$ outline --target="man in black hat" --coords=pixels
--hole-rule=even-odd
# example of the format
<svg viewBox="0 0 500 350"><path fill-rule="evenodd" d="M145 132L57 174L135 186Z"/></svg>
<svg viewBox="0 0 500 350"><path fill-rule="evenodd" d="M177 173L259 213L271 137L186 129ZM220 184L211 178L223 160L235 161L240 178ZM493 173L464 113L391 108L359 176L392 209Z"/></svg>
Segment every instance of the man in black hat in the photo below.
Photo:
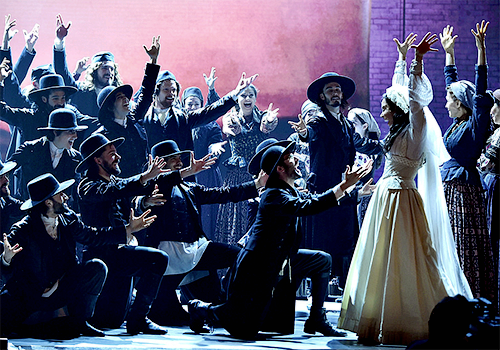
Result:
<svg viewBox="0 0 500 350"><path fill-rule="evenodd" d="M298 192L294 187L294 180L300 177L296 161L293 155L294 142L290 142L288 146L273 145L264 151L259 167L269 175L264 192L261 196L261 200L255 222L251 229L249 240L239 254L229 284L227 302L216 306L196 300L189 301L189 311L192 317L192 330L200 329L205 321L220 323L232 335L239 338L254 338L259 331L280 275L289 279L297 288L305 276L312 277L312 304L309 317L304 326L304 331L313 334L317 332L330 336L343 336L347 334L335 330L327 321L323 307L330 275L331 261L329 254L319 251L297 249L301 240L300 217L316 214L328 208L339 206L339 200L344 194L345 190L356 183L371 170L371 163L355 170L347 168L344 179L336 186L321 194L316 195Z"/></svg>
<svg viewBox="0 0 500 350"><path fill-rule="evenodd" d="M101 260L93 259L81 265L75 257L75 242L99 246L124 243L133 238L133 233L147 227L155 217L146 218L147 212L137 218L131 214L129 223L117 227L95 228L84 225L77 214L69 209L66 204L67 196L62 192L75 183L73 179L60 183L50 174L44 174L30 181L28 185L29 199L21 205L21 209L28 210L28 214L19 222L13 225L9 235L3 234L5 250L1 256L0 268L9 278L0 295L1 321L0 336L7 336L13 333L25 337L72 338L80 335L93 336L104 336L103 332L91 326L87 321L92 315L96 301L106 278L107 268Z"/></svg>
<svg viewBox="0 0 500 350"><path fill-rule="evenodd" d="M363 138L355 132L352 124L343 114L348 105L348 100L354 93L356 88L354 82L351 78L332 72L327 72L310 84L307 91L308 99L320 106L321 112L317 118L305 125L302 119L297 123L291 123L293 128L298 132L302 140L309 143L310 161L310 175L307 181L308 190L314 193L320 193L340 182L346 166L353 166L356 151L369 155L381 153L382 148L378 141ZM311 232L306 232L304 246L308 248L324 250L332 255L333 261L333 276L339 276L340 284L344 285L353 251L359 232L359 227L357 219L357 197L352 195L352 201L335 210L329 210L311 217L312 227Z"/></svg>
<svg viewBox="0 0 500 350"><path fill-rule="evenodd" d="M110 52L105 51L96 53L91 59L86 71L85 81L77 83L68 68L65 49L65 38L71 25L70 21L66 27L61 16L59 13L56 18L56 38L54 46L53 58L55 71L63 77L66 85L75 87L79 90L71 97L71 104L75 106L83 113L90 116L97 117L99 113L99 107L97 101L98 96L102 89L108 86L121 86L122 82L118 71L118 67L115 61L114 55Z"/></svg>
<svg viewBox="0 0 500 350"><path fill-rule="evenodd" d="M147 133L149 144L153 145L165 140L174 140L182 150L194 150L192 134L192 129L199 126L212 122L224 114L236 105L238 95L248 87L257 78L257 74L248 78L243 74L235 89L231 92L216 102L196 110L187 110L182 108L178 100L180 91L180 85L173 74L169 71L162 71L157 78L153 104L144 118L143 123Z"/></svg>
<svg viewBox="0 0 500 350"><path fill-rule="evenodd" d="M11 161L4 163L0 160L0 233L7 232L10 230L11 225L21 219L24 214L20 209L22 202L19 200L11 196L9 185L9 173L16 167L16 163Z"/></svg>
<svg viewBox="0 0 500 350"><path fill-rule="evenodd" d="M87 224L98 227L119 226L128 218L131 208L131 197L152 194L156 184L167 187L171 187L180 183L183 177L193 175L205 166L209 166L211 162L201 161L193 163L191 167L178 171L168 172L163 169L165 163L162 158L150 158L146 172L125 179L116 177L120 174L120 156L116 149L124 142L123 138L111 140L96 132L82 143L80 150L84 159L77 168L78 173L86 171L85 176L78 186L82 219ZM134 286L137 290L136 297L127 315L127 331L131 334L145 333L154 334L163 334L167 331L147 318L151 305L156 297L161 280L167 267L168 257L165 253L157 249L137 245L137 241L132 244L121 246L96 247L88 250L84 258L102 258L109 267L108 279L97 305L92 324L107 328L117 328L121 326L127 312L129 299L132 291L131 277L139 277L139 282Z"/></svg>
<svg viewBox="0 0 500 350"><path fill-rule="evenodd" d="M146 131L139 121L143 119L146 112L151 104L155 81L160 67L156 64L160 48L159 37L153 37L153 42L150 49L144 48L150 58L150 62L146 64L145 72L139 96L137 97L135 106L130 109L130 99L133 93L133 89L131 85L122 85L117 87L109 86L103 88L99 94L97 101L99 108L98 118L102 126L96 131L112 139L120 137L125 137L124 146L120 155L123 159L121 170L121 176L126 177L132 176L142 171L148 160L149 149Z"/></svg>
<svg viewBox="0 0 500 350"><path fill-rule="evenodd" d="M51 173L62 182L71 179L80 180L79 174L75 173L75 169L82 159L80 152L73 148L75 142L78 137L77 132L87 129L87 126L82 126L77 124L76 116L73 111L65 108L60 108L50 112L48 125L37 129L46 132L46 136L31 141L27 141L22 144L10 158L17 163L17 167L22 169L22 173L20 189L16 196L24 200L28 199L27 188L26 186L29 181L42 174L47 173ZM76 209L76 189L74 189L69 203L72 208Z"/></svg>
<svg viewBox="0 0 500 350"><path fill-rule="evenodd" d="M160 183L157 191L164 196L162 201L156 201L151 208L153 214L158 217L158 221L147 230L146 245L161 249L169 255L169 264L162 282L157 298L153 304L150 316L153 320L163 325L188 325L189 315L182 309L175 291L179 285L190 272L209 271L217 281L209 285L205 284L205 289L199 297L209 299L217 303L220 299L221 287L217 275L217 269L227 268L232 266L240 249L235 246L209 241L202 228L200 211L201 205L206 204L233 202L241 201L257 196L257 189L264 186L267 176L262 172L257 179L237 186L231 187L208 188L193 182L182 182L173 186L165 186ZM190 154L190 151L180 151L175 141L169 140L156 144L152 149L152 156L164 158L166 164L165 168L172 171L180 171L184 166L180 156ZM146 197L137 201L139 211L150 207Z"/></svg>

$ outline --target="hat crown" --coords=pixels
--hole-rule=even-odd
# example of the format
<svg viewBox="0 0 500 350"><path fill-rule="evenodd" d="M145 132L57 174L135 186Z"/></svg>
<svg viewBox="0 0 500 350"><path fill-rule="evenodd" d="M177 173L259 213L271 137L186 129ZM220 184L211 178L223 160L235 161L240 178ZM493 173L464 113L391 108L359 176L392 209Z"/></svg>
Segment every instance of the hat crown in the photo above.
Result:
<svg viewBox="0 0 500 350"><path fill-rule="evenodd" d="M256 147L255 152L256 154L263 150L265 148L272 144L277 143L278 141L277 139L273 138L269 138L264 140Z"/></svg>
<svg viewBox="0 0 500 350"><path fill-rule="evenodd" d="M60 108L51 112L49 116L48 127L55 129L73 129L78 127L75 113L73 111L66 108Z"/></svg>
<svg viewBox="0 0 500 350"><path fill-rule="evenodd" d="M31 76L31 80L34 81L38 81L44 76L50 74L55 74L55 72L52 66L52 64L45 64L47 65L42 65L37 67L32 70Z"/></svg>
<svg viewBox="0 0 500 350"><path fill-rule="evenodd" d="M92 63L103 62L109 62L107 61L115 62L114 56L111 52L107 51L97 52L94 56L93 55L91 61Z"/></svg>
<svg viewBox="0 0 500 350"><path fill-rule="evenodd" d="M279 146L275 145L277 146L272 146L267 149L264 153L261 160L261 169L269 175L271 175L271 174L279 161L285 149L285 147Z"/></svg>
<svg viewBox="0 0 500 350"><path fill-rule="evenodd" d="M168 140L157 143L151 150L151 153L153 158L158 157L167 157L172 154L181 152L176 142L172 140Z"/></svg>
<svg viewBox="0 0 500 350"><path fill-rule="evenodd" d="M47 89L52 88L65 87L64 81L61 75L57 74L49 74L42 76L40 79L39 89Z"/></svg>
<svg viewBox="0 0 500 350"><path fill-rule="evenodd" d="M173 73L167 70L160 72L157 78L156 83L157 84L165 80L173 80L177 82L177 80Z"/></svg>
<svg viewBox="0 0 500 350"><path fill-rule="evenodd" d="M52 196L56 190L60 187L60 185L56 178L52 174L48 173L39 176L30 181L27 185L28 193L30 198L32 202L39 202L44 200Z"/></svg>
<svg viewBox="0 0 500 350"><path fill-rule="evenodd" d="M97 133L90 136L84 141L82 143L80 146L80 154L81 152L83 158L86 158L96 150L104 145L105 145L111 141L105 136L101 134Z"/></svg>
<svg viewBox="0 0 500 350"><path fill-rule="evenodd" d="M97 101L99 108L102 108L102 106L107 97L109 96L116 87L112 86L107 86L101 90L98 96Z"/></svg>

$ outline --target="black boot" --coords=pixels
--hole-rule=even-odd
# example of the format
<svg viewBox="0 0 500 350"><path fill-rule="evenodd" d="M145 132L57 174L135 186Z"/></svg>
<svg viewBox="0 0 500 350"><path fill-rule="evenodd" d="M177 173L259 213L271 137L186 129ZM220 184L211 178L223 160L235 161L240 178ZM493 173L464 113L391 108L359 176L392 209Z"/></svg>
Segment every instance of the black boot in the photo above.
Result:
<svg viewBox="0 0 500 350"><path fill-rule="evenodd" d="M127 317L126 328L127 326L127 332L131 335L135 335L141 333L146 334L165 335L168 331L167 329L153 322L146 316L142 316L137 315L137 316L130 314L131 317Z"/></svg>
<svg viewBox="0 0 500 350"><path fill-rule="evenodd" d="M339 331L333 327L333 325L327 320L326 313L324 308L319 312L315 313L311 312L310 316L306 321L304 325L304 333L314 334L318 332L326 336L341 337L346 337L348 333Z"/></svg>
<svg viewBox="0 0 500 350"><path fill-rule="evenodd" d="M198 334L201 333L210 333L210 328L205 324L210 323L211 318L209 309L212 304L208 303L195 299L188 301L188 310L190 317L190 327L192 331Z"/></svg>

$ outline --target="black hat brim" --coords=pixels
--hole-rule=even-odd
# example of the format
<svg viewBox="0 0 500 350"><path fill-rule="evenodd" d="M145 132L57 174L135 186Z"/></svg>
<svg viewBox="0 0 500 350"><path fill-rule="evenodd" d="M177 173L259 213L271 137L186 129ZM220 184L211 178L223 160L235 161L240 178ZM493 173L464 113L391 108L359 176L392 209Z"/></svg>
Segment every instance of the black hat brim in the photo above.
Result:
<svg viewBox="0 0 500 350"><path fill-rule="evenodd" d="M77 173L81 173L88 169L88 160L92 158L93 158L94 155L105 147L110 144L114 144L117 149L124 141L125 139L124 137L120 137L109 141L97 148L79 163L75 169L76 174Z"/></svg>
<svg viewBox="0 0 500 350"><path fill-rule="evenodd" d="M38 102L43 94L47 91L52 90L63 90L65 93L66 97L70 96L78 91L78 89L74 87L70 86L53 86L45 88L41 89L33 90L28 94L28 96L32 101Z"/></svg>
<svg viewBox="0 0 500 350"><path fill-rule="evenodd" d="M65 181L61 183L49 194L44 198L42 200L34 201L30 199L26 200L20 207L21 210L27 210L32 208L38 204L55 195L65 190L75 183L75 179L71 179Z"/></svg>
<svg viewBox="0 0 500 350"><path fill-rule="evenodd" d="M270 148L272 146L278 146L287 147L291 141L289 140L282 140L284 141L279 141L268 145L255 154L251 159L248 165L248 166L247 170L249 174L257 176L261 170L260 165L262 157L262 156L266 150Z"/></svg>
<svg viewBox="0 0 500 350"><path fill-rule="evenodd" d="M354 82L351 78L345 76L338 75L334 76L329 76L321 77L317 79L311 83L307 90L307 98L318 105L320 102L319 94L323 92L323 87L327 84L331 82L337 82L341 87L343 95L343 99L346 100L350 98L355 92L356 86Z"/></svg>
<svg viewBox="0 0 500 350"><path fill-rule="evenodd" d="M109 104L116 95L117 93L122 92L126 95L129 100L131 99L133 92L133 87L130 85L126 84L117 87L110 92L106 97L102 103L101 107L99 108L98 119L101 120L105 115L109 113L107 108Z"/></svg>

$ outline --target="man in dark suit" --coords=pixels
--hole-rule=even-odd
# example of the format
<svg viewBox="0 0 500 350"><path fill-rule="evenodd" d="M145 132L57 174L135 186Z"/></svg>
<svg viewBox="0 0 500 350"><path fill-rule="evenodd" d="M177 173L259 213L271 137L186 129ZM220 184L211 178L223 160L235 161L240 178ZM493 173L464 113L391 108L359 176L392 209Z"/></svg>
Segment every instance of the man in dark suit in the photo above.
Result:
<svg viewBox="0 0 500 350"><path fill-rule="evenodd" d="M370 155L382 153L382 148L378 141L363 138L355 132L353 126L343 113L347 110L349 98L354 94L356 87L354 82L351 78L329 71L311 83L307 91L308 99L320 106L321 112L317 117L306 125L302 121L298 123L292 123L292 127L298 132L301 140L309 143L310 161L310 175L307 181L308 190L312 193L321 193L334 186L342 180L342 175L347 165L353 167L356 151ZM314 249L322 249L333 256L332 275L340 277L340 283L342 287L345 282L351 258L359 232L359 226L357 218L357 197L352 195L352 201L335 210L328 210L311 218L312 226L310 231L305 234L304 247Z"/></svg>
<svg viewBox="0 0 500 350"><path fill-rule="evenodd" d="M78 125L75 113L67 108L61 108L53 111L49 116L48 126L37 128L47 133L47 135L41 138L24 142L9 159L17 163L17 168L21 168L22 173L20 191L17 196L25 201L28 197L27 190L27 183L39 175L46 173L51 173L60 181L64 181L72 179L79 182L80 176L74 172L77 166L82 159L80 152L73 148L74 142L78 137L77 132L87 129L87 126ZM76 189L74 189L69 203L70 207L76 209L75 194L76 196Z"/></svg>
<svg viewBox="0 0 500 350"><path fill-rule="evenodd" d="M1 336L7 336L16 333L20 336L39 336L53 338L72 338L80 335L93 336L104 336L103 332L89 325L87 321L92 315L96 301L104 283L107 272L106 264L96 258L81 265L76 258L75 247L76 242L99 246L123 243L132 238L132 234L150 224L151 218L145 219L146 214L138 218L131 219L130 223L113 228L109 227L98 229L84 225L77 214L68 208L66 204L67 196L62 192L76 182L72 179L59 183L52 174L43 174L28 183L29 198L20 208L30 212L22 220L13 225L9 235L3 234L5 250L1 256L0 269L9 278L0 295L1 321Z"/></svg>
<svg viewBox="0 0 500 350"><path fill-rule="evenodd" d="M227 302L216 306L196 300L190 301L189 311L192 316L192 330L200 329L205 321L219 323L234 336L240 338L254 338L260 329L280 276L298 287L304 277L310 277L312 281L312 304L309 317L304 326L304 331L313 334L317 332L330 336L346 336L345 332L336 331L327 320L323 306L327 291L331 266L331 256L321 251L298 249L301 240L300 217L316 214L329 208L337 207L346 189L355 184L371 170L371 164L353 171L348 168L345 173L345 178L336 186L321 194L315 195L298 192L294 187L294 180L300 177L293 151L295 143L291 141L288 146L273 145L265 150L262 156L261 169L269 175L264 193L262 195L255 221L250 231L249 240L239 254L232 272L229 284Z"/></svg>

